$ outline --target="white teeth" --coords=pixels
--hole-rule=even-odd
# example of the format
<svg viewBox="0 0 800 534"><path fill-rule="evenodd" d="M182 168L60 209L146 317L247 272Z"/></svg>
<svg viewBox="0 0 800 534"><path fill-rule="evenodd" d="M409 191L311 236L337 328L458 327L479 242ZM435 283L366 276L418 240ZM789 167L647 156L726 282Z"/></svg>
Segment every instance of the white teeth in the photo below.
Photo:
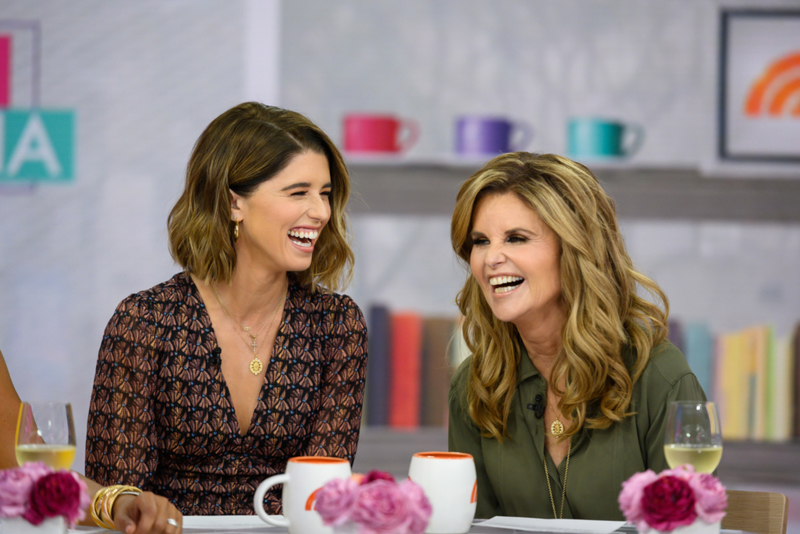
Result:
<svg viewBox="0 0 800 534"><path fill-rule="evenodd" d="M494 277L489 279L490 285L494 286L501 285L508 283L520 281L525 280L521 277L513 276L501 276L499 277Z"/></svg>
<svg viewBox="0 0 800 534"><path fill-rule="evenodd" d="M519 286L509 286L505 287L495 288L494 291L495 294L508 292L512 290L517 288Z"/></svg>
<svg viewBox="0 0 800 534"><path fill-rule="evenodd" d="M304 231L290 230L288 233L289 236L306 239L316 239L320 233L317 231Z"/></svg>

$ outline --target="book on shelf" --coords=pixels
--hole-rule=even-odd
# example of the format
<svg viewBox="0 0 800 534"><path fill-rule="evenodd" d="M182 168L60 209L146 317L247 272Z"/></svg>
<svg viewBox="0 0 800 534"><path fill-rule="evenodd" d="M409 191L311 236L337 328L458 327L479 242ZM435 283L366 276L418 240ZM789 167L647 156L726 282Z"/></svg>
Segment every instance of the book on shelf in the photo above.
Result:
<svg viewBox="0 0 800 534"><path fill-rule="evenodd" d="M450 362L449 352L455 329L455 319L447 317L427 317L423 321L422 364L421 426L445 426L447 421L449 385L453 372Z"/></svg>
<svg viewBox="0 0 800 534"><path fill-rule="evenodd" d="M422 326L422 317L418 314L410 312L391 314L391 369L389 393L389 412L388 423L390 427L412 429L420 426L421 368Z"/></svg>
<svg viewBox="0 0 800 534"><path fill-rule="evenodd" d="M728 440L785 441L792 437L796 407L796 392L798 388L798 378L795 367L796 357L790 339L777 339L774 329L768 326L755 326L736 332L722 334L717 337L714 366L715 370L713 396L719 407L723 437Z"/></svg>
<svg viewBox="0 0 800 534"><path fill-rule="evenodd" d="M714 353L714 342L713 337L708 327L705 323L696 323L689 323L682 329L683 335L683 350L690 367L694 373L700 385L708 396L712 391L712 380Z"/></svg>
<svg viewBox="0 0 800 534"><path fill-rule="evenodd" d="M391 349L391 321L388 307L381 305L372 305L368 311L368 343L369 349L367 371L365 414L364 419L369 426L384 426L388 424L389 418L389 403L388 394L390 381Z"/></svg>

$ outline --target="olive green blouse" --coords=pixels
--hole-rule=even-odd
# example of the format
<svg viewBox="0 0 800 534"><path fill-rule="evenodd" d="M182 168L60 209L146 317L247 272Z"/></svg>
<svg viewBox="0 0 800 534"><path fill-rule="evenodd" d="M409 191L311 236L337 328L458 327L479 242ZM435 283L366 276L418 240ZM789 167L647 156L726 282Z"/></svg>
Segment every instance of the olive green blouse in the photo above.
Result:
<svg viewBox="0 0 800 534"><path fill-rule="evenodd" d="M583 429L572 437L563 518L623 520L617 501L622 482L635 473L649 469L658 472L668 467L663 452L667 407L673 400L706 400L705 395L682 353L667 340L654 348L644 372L634 385L630 409L634 414L604 430ZM449 397L449 450L472 454L476 462L478 490L476 518L490 518L497 515L554 518L553 508L545 477L543 457L547 463L555 509L560 510L566 458L557 468L545 450L544 419L537 418L532 406L538 393L546 398L546 382L534 366L523 347L518 370L518 385L512 401L507 427L510 438L501 441L483 436L469 416L466 403L471 357L461 365L452 379ZM632 351L626 350L623 356L630 370L633 360Z"/></svg>

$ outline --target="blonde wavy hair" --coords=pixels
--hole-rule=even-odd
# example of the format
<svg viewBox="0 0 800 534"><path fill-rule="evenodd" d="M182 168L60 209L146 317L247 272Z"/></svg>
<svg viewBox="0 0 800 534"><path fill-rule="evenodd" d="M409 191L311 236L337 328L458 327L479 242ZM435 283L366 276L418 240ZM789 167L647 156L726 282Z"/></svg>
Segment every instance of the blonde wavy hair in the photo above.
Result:
<svg viewBox="0 0 800 534"><path fill-rule="evenodd" d="M299 154L310 151L325 155L328 161L332 184L330 220L320 233L309 269L297 274L299 281L315 292L317 284L334 291L348 284L352 276L353 254L348 242L348 229L345 208L350 192L349 176L341 154L326 134L308 119L299 113L254 102L246 102L232 108L213 120L197 140L188 164L184 191L169 215L168 224L170 253L178 264L207 283L221 281L229 283L236 266L236 255L231 217L231 191L245 197L251 195L260 185L280 172Z"/></svg>
<svg viewBox="0 0 800 534"><path fill-rule="evenodd" d="M573 420L562 439L574 435L585 425L589 428L605 428L629 415L633 386L647 364L651 349L665 338L667 333L668 299L656 283L634 269L618 227L613 201L606 195L595 176L583 165L558 155L518 152L498 156L469 178L460 188L451 224L451 240L453 248L468 270L472 245L470 237L475 205L485 195L512 193L532 208L559 237L562 298L568 311L562 334L562 350L554 362L548 386L561 396L559 410ZM476 279L470 274L455 301L464 316L462 333L472 355L467 402L471 418L486 437L507 438L506 424L517 383L517 370L521 354L519 333L514 325L498 320L493 314ZM622 349L629 344L635 351L635 363L630 373L622 357ZM637 289L642 289L663 303L663 309L638 295ZM563 380L564 390L557 386Z"/></svg>

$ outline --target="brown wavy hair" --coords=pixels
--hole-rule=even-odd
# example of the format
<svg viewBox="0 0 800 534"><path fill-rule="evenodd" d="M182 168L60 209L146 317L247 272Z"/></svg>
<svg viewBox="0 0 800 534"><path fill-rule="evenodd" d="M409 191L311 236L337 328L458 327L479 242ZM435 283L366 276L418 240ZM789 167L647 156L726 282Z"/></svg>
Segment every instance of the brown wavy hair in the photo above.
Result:
<svg viewBox="0 0 800 534"><path fill-rule="evenodd" d="M348 229L345 208L350 192L349 176L341 154L326 134L306 117L296 112L252 102L246 102L232 108L213 120L197 140L188 164L184 191L169 215L168 224L170 253L178 264L207 283L219 281L230 282L236 265L230 191L246 197L252 194L260 184L272 178L287 166L292 159L303 152L311 151L327 156L332 182L330 220L320 233L309 269L297 274L299 281L315 291L317 284L334 291L348 284L352 276L353 254L348 242Z"/></svg>
<svg viewBox="0 0 800 534"><path fill-rule="evenodd" d="M614 203L588 168L567 158L551 154L540 155L518 152L497 156L469 178L460 188L451 224L452 247L468 269L472 245L470 237L475 205L484 195L512 193L529 205L558 236L560 243L561 296L567 308L567 317L561 333L562 348L554 363L548 386L560 397L559 410L573 419L562 440L575 434L585 425L589 428L605 428L629 415L633 385L647 365L651 349L665 338L667 333L668 299L656 283L634 269L618 227ZM464 316L462 333L472 355L467 402L471 418L487 437L507 438L506 424L517 382L517 370L521 355L519 332L513 324L498 320L493 314L476 279L470 274L455 301ZM630 373L623 360L622 351L627 344L635 350L635 363ZM661 301L664 309L637 294L639 288ZM564 379L563 391L557 386Z"/></svg>

